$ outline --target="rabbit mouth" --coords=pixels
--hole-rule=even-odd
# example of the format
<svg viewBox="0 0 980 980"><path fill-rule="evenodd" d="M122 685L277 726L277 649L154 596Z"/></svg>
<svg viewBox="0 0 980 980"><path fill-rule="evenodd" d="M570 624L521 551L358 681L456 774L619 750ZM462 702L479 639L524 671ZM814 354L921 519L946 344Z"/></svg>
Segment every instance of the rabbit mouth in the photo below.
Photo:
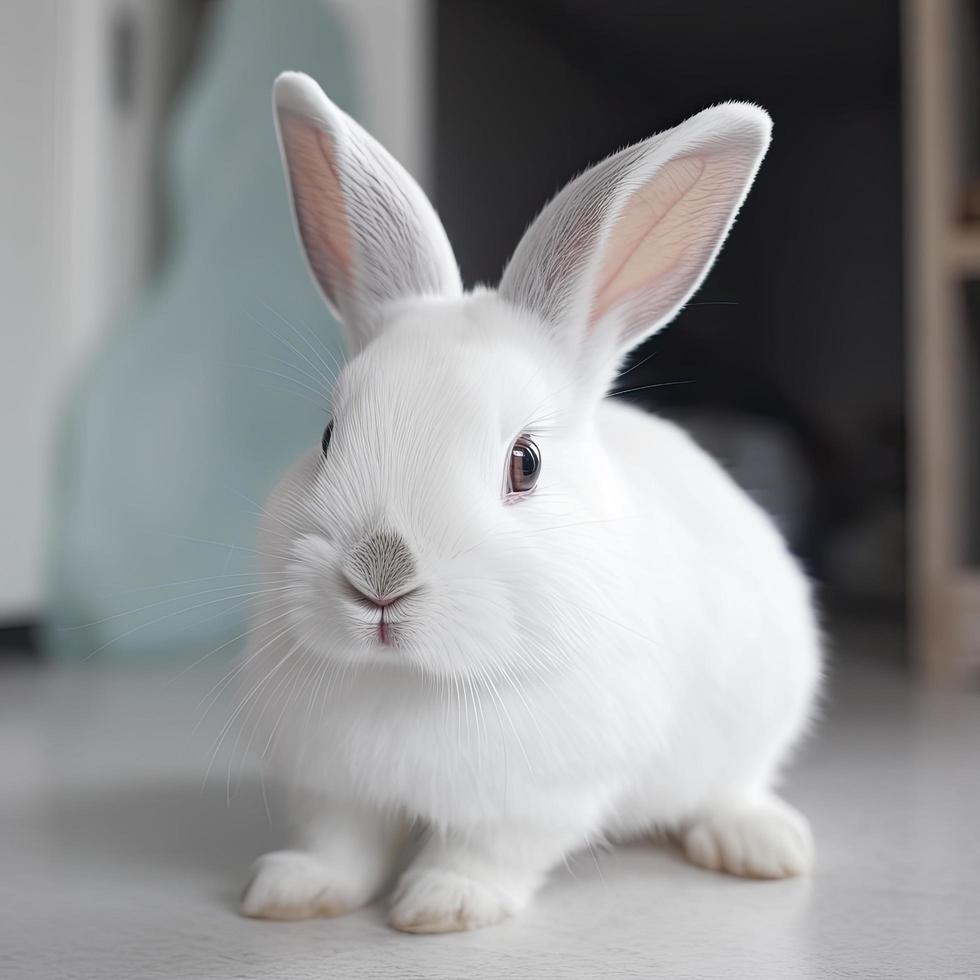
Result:
<svg viewBox="0 0 980 980"><path fill-rule="evenodd" d="M412 604L417 590L412 590L380 601L366 596L358 590L349 587L344 590L350 618L357 632L363 637L367 638L372 646L388 648L395 648L401 645L398 641L404 639L405 628L409 618L404 615L406 608Z"/></svg>
<svg viewBox="0 0 980 980"><path fill-rule="evenodd" d="M404 645L406 633L409 628L409 619L405 617L395 618L386 610L382 610L378 619L372 624L373 640L378 646L389 648L397 648Z"/></svg>
<svg viewBox="0 0 980 980"><path fill-rule="evenodd" d="M405 619L393 617L387 609L378 610L379 615L367 618L362 615L351 616L352 624L356 632L372 646L382 647L390 649L400 646L400 641L404 636Z"/></svg>

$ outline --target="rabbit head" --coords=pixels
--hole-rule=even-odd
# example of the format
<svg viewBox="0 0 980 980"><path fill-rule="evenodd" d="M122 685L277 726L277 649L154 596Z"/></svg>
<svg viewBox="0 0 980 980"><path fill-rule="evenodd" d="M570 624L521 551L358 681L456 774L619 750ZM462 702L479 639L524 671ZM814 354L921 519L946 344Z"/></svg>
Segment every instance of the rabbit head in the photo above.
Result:
<svg viewBox="0 0 980 980"><path fill-rule="evenodd" d="M602 590L617 573L614 535L605 525L630 506L633 491L595 425L596 411L627 352L672 319L706 276L753 179L769 140L769 116L754 106L731 103L710 108L671 130L615 154L570 182L532 223L507 267L498 290L464 293L452 250L434 210L416 183L386 151L302 74L286 73L275 82L274 109L296 226L313 279L342 325L350 357L330 395L333 418L322 439L273 495L268 533L275 534L295 618L308 642L327 656L346 661L398 664L440 676L549 669L560 664L570 636L603 611Z"/></svg>

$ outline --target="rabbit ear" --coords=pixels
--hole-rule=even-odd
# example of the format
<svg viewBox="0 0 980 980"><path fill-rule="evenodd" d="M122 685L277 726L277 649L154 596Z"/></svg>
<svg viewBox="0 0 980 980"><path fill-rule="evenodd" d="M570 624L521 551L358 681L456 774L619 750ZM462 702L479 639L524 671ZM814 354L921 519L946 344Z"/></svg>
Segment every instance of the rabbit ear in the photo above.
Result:
<svg viewBox="0 0 980 980"><path fill-rule="evenodd" d="M499 293L504 298L539 317L565 341L616 358L668 323L697 289L710 268L754 178L770 139L771 120L763 110L747 104L728 103L705 110L677 127L617 153L576 178L551 201L527 231L505 271Z"/></svg>
<svg viewBox="0 0 980 980"><path fill-rule="evenodd" d="M315 81L302 73L286 72L275 80L273 99L277 130L298 232L313 277L344 326L349 349L355 353L372 338L378 326L380 309L388 302L423 295L461 295L462 288L457 265L444 230L429 201L414 180L385 149L327 98Z"/></svg>

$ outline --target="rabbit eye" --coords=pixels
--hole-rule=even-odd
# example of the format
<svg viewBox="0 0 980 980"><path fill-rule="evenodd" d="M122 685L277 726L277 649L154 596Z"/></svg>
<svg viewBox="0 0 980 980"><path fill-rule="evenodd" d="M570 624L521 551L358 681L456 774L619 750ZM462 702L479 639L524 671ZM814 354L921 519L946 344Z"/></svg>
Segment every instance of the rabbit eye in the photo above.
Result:
<svg viewBox="0 0 980 980"><path fill-rule="evenodd" d="M539 449L533 441L527 436L520 436L511 449L508 467L508 493L513 494L524 494L533 489L537 482L541 468L541 457Z"/></svg>
<svg viewBox="0 0 980 980"><path fill-rule="evenodd" d="M331 439L334 424L332 419L331 419L324 430L321 441L321 445L323 456L326 457Z"/></svg>

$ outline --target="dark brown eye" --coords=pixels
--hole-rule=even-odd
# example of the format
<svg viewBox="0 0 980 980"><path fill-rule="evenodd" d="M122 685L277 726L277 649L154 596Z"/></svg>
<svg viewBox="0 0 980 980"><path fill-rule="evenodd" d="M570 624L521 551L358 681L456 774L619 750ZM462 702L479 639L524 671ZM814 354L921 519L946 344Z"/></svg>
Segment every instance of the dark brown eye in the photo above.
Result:
<svg viewBox="0 0 980 980"><path fill-rule="evenodd" d="M326 457L331 439L334 424L332 418L324 430L321 441L321 446L324 457Z"/></svg>
<svg viewBox="0 0 980 980"><path fill-rule="evenodd" d="M541 468L541 457L538 448L532 440L526 436L521 436L516 441L511 450L508 471L508 492L513 494L526 493L533 489L539 477Z"/></svg>

